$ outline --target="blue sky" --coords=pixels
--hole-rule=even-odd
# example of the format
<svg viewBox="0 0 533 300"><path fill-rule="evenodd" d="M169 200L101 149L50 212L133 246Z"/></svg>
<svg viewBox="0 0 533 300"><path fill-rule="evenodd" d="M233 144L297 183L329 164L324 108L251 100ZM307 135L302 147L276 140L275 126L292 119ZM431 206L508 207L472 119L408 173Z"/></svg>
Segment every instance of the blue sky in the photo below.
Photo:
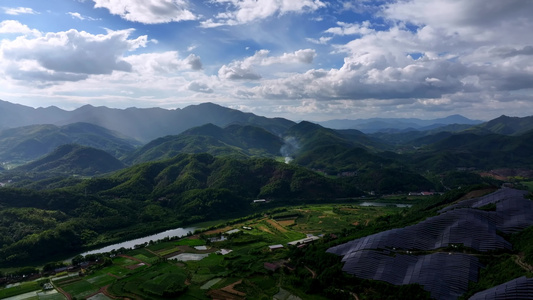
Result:
<svg viewBox="0 0 533 300"><path fill-rule="evenodd" d="M0 99L35 107L57 106L69 110L88 104L117 108L138 107L180 108L193 104L209 102L266 116L320 121L339 118L402 117L435 118L455 114L487 120L503 114L514 116L533 115L533 87L533 1L439 0L328 1L322 0L36 0L0 0Z"/></svg>

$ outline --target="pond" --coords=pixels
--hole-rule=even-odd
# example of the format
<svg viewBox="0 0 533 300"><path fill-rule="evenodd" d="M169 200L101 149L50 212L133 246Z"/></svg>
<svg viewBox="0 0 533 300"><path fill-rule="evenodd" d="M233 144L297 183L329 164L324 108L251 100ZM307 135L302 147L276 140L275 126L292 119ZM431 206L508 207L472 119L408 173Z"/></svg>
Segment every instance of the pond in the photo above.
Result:
<svg viewBox="0 0 533 300"><path fill-rule="evenodd" d="M198 228L192 227L186 228L178 228L169 230L155 234L144 237L131 240L111 245L98 249L85 252L80 255L84 256L90 254L95 254L108 252L122 248L127 248L125 249L133 248L137 245L147 243L151 241L155 241L163 239L167 237L171 238L174 237L179 237L186 236L189 232L193 232Z"/></svg>

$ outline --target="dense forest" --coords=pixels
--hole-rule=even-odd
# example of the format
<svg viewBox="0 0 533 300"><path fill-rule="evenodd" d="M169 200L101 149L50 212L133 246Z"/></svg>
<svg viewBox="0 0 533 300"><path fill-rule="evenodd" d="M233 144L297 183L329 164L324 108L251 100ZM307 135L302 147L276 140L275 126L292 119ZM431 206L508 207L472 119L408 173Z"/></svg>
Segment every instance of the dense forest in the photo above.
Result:
<svg viewBox="0 0 533 300"><path fill-rule="evenodd" d="M1 264L26 262L32 259L42 259L52 254L58 254L59 249L65 253L125 238L124 233L126 229L130 236L137 236L161 229L203 221L240 216L253 211L252 200L260 198L272 199L277 205L306 202L330 201L335 198L356 197L364 194L347 183L326 178L304 168L261 158L246 160L214 157L208 154L183 154L169 160L140 164L105 177L83 180L76 184L68 186L72 181L54 183L65 187L53 189L35 190L11 188L0 188L1 221Z"/></svg>

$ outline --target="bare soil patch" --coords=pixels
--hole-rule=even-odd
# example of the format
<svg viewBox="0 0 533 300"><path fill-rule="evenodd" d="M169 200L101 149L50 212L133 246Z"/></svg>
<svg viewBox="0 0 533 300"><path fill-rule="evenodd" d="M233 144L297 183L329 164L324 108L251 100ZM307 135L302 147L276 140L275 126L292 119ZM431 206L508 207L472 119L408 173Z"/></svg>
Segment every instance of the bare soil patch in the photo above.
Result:
<svg viewBox="0 0 533 300"><path fill-rule="evenodd" d="M233 227L229 226L225 226L227 227L216 229L214 229L203 233L203 234L208 235L215 234L228 231L233 229Z"/></svg>
<svg viewBox="0 0 533 300"><path fill-rule="evenodd" d="M259 228L260 230L268 233L273 234L269 229L264 226L258 226L258 230Z"/></svg>
<svg viewBox="0 0 533 300"><path fill-rule="evenodd" d="M345 208L340 208L341 211L356 212L357 212L360 210L356 208L351 208L343 207Z"/></svg>
<svg viewBox="0 0 533 300"><path fill-rule="evenodd" d="M235 286L241 284L242 282L242 280L240 280L236 282L227 286L222 288L221 290L244 297L246 294L242 292L238 291L234 289Z"/></svg>
<svg viewBox="0 0 533 300"><path fill-rule="evenodd" d="M240 280L236 282L220 289L216 290L209 291L207 294L213 299L235 300L241 300L245 299L246 294L242 292L238 291L234 289L235 286L242 283L242 280Z"/></svg>
<svg viewBox="0 0 533 300"><path fill-rule="evenodd" d="M279 224L283 226L289 226L295 224L295 219L291 219L293 220L288 220L278 221Z"/></svg>
<svg viewBox="0 0 533 300"><path fill-rule="evenodd" d="M287 230L277 222L275 220L269 219L266 221L279 231L283 233L287 232Z"/></svg>

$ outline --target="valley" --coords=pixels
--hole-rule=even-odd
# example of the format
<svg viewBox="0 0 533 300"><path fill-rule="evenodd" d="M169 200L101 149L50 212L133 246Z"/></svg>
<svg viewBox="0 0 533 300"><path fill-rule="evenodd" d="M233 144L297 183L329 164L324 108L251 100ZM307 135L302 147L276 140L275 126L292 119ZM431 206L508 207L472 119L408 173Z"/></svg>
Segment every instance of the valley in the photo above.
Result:
<svg viewBox="0 0 533 300"><path fill-rule="evenodd" d="M156 110L111 110L87 106L61 115L52 125L32 124L0 130L0 263L3 284L24 281L19 285L0 290L0 298L41 290L45 283L52 283L59 292L31 294L30 299L104 299L123 296L132 299L161 299L166 298L203 299L226 297L233 299L286 299L294 296L303 299L390 299L396 295L412 299L459 299L532 273L531 200L511 205L511 210L499 206L510 198L531 198L533 176L532 119L503 117L483 123L455 116L437 121L463 120L466 124L435 124L413 120L367 123L367 133L335 123L343 129L327 128L312 122L261 117L209 103L174 111ZM96 249L176 228L194 228L198 231L182 238L152 238L102 254ZM131 136L123 127L133 111L139 120L146 120L155 112L160 118L143 124L143 136ZM503 190L515 190L514 196L477 206L470 201ZM417 129L375 128L380 124L411 124L403 122L419 122ZM436 284L443 265L456 266L440 277L455 278L442 287ZM456 239L454 234L467 232L474 237L485 235L484 242ZM81 118L102 113L124 123ZM382 273L397 277L380 276L367 261L377 262ZM301 248L288 243L307 239L311 243ZM410 274L414 268L432 273ZM75 255L72 266L62 261ZM468 230L485 227L483 234ZM434 289L448 290L453 287L454 293L438 292ZM29 281L38 273L45 277ZM519 217L508 211L523 211ZM453 252L454 261L445 260ZM468 277L456 276L467 271ZM364 271L350 266L364 266ZM178 114L181 119L170 122ZM495 269L502 271L493 277Z"/></svg>
<svg viewBox="0 0 533 300"><path fill-rule="evenodd" d="M480 274L471 279L456 277L453 281L444 280L443 284L451 284L448 288L433 290L435 281L395 285L381 281L366 280L348 274L350 262L328 252L334 247L343 247L343 243L353 244L358 236L363 239L396 229L426 226L427 216L454 208L448 204L467 206L495 201L507 193L523 194L523 191L477 187L468 191L457 191L440 196L414 196L402 198L403 204L409 203L413 207L380 206L368 206L363 199L334 204L311 204L279 207L272 209L257 208L258 213L222 223L214 222L194 225L199 229L181 238L177 237L146 241L129 249L123 248L77 256L65 264L61 261L47 263L42 270L49 270L38 277L30 273L26 273L27 279L20 284L0 290L0 297L10 299L10 295L31 293L23 299L114 299L118 296L139 299L208 299L222 297L226 299L284 299L290 296L294 299L353 299L354 295L361 299L387 299L392 295L406 299L433 299L437 295L436 299L457 299L457 296L443 296L442 292L463 288L470 295L521 276L532 277L533 249L527 240L532 228L506 237L517 248L493 252L481 252L464 243L442 241L444 245L431 251L421 248L417 251L389 248L384 252L393 251L398 253L392 257L423 258L427 256L443 255L447 258L471 257L480 261L464 270L459 274ZM41 292L44 284L50 282L58 292ZM427 278L439 277L440 272L455 272L459 270L443 268ZM402 264L388 264L397 270L383 273L393 275ZM409 234L421 241L427 238L422 234ZM3 280L18 281L22 273ZM35 268L26 268L25 272L37 272ZM529 210L533 209L532 200L528 200ZM530 217L522 229L533 221ZM491 244L484 236L479 240ZM404 249L417 249L412 247L399 246ZM392 199L382 199L391 203ZM483 212L483 206L477 212Z"/></svg>
<svg viewBox="0 0 533 300"><path fill-rule="evenodd" d="M297 247L286 244L292 241L303 239L308 235L321 237L315 242L320 243L326 240L336 239L335 234L339 227L346 228L360 224L367 224L379 217L401 212L406 208L361 206L354 204L312 205L279 208L265 211L260 216L235 220L206 229L200 230L182 239L166 238L155 240L133 247L129 250L122 249L100 254L87 254L84 259L75 257L73 262L77 262L86 267L77 267L70 277L64 277L68 273L59 271L59 275L38 279L39 282L50 280L56 288L60 289L73 298L80 299L99 292L108 296L132 294L142 298L166 298L162 295L157 296L157 291L175 288L174 295L191 299L209 299L211 295L218 293L227 294L227 286L239 282L229 293L232 299L253 298L273 297L278 291L277 287L281 285L286 290L306 298L305 291L294 287L290 282L296 280L310 281L314 276L305 268L290 264L291 252ZM185 253L206 253L208 256L199 260L187 260L177 261L172 258ZM180 278L179 286L169 287L163 277L170 277L174 283ZM105 257L106 263L84 263L86 259L94 259ZM217 237L221 234L227 236L226 240L219 242L211 241L212 237ZM149 279L160 278L149 282L160 285L151 288L142 283ZM10 291L18 290L14 287L0 291L0 295L9 295ZM271 245L281 245L280 249L268 250ZM66 299L60 294L56 294L53 299ZM410 202L414 204L421 200L414 198ZM306 276L300 279L299 274L303 272ZM223 249L223 254L216 254ZM301 243L309 247L313 245ZM79 271L84 274L80 278ZM323 299L317 295L315 299ZM104 295L98 299L106 299Z"/></svg>

